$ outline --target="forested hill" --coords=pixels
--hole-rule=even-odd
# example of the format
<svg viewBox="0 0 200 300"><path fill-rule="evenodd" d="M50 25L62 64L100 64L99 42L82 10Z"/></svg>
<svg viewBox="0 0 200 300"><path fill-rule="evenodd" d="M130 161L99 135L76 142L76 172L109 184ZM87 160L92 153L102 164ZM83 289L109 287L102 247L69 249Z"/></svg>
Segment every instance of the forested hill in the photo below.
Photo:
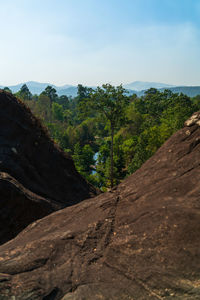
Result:
<svg viewBox="0 0 200 300"><path fill-rule="evenodd" d="M174 93L178 93L178 94L182 93L190 97L194 97L198 95L200 95L200 86L174 86L161 83L151 82L136 81L129 84L124 84L123 87L128 91L129 95L135 94L139 97L143 96L145 92L146 91L150 88L155 88L161 92L164 92L165 88L170 90ZM35 94L39 95L48 86L50 86L55 89L58 95L59 96L66 95L64 96L71 97L76 97L77 95L78 90L77 86L69 85L67 84L62 86L58 86L48 83L43 83L31 81L29 81L29 82L17 84L18 85L8 86L8 87L13 93L17 93L25 83L28 88L33 95ZM5 88L1 84L0 88Z"/></svg>
<svg viewBox="0 0 200 300"><path fill-rule="evenodd" d="M178 87L173 87L169 89L174 93L182 93L190 97L194 97L198 95L200 95L200 86L182 86ZM161 92L165 90L163 89L159 90L161 91Z"/></svg>
<svg viewBox="0 0 200 300"><path fill-rule="evenodd" d="M178 94L182 93L190 97L194 97L198 95L200 95L200 86L174 86L176 87L172 87L166 88L169 90L173 92L174 93L178 93ZM145 94L146 90L139 91L135 91L129 90L129 93L132 94L134 93L139 97L143 96ZM158 89L160 92L164 92L165 88L160 88Z"/></svg>
<svg viewBox="0 0 200 300"><path fill-rule="evenodd" d="M183 94L174 93L169 90L161 91L155 89L150 89L145 92L144 96L138 97L135 94L131 95L127 95L122 87L116 88L110 85L104 85L95 89L91 89L78 84L77 90L78 92L76 97L59 96L54 88L49 85L39 96L32 95L25 84L16 95L19 98L26 103L35 115L39 117L43 123L49 130L51 136L66 152L70 153L74 160L77 170L94 185L104 190L119 183L127 176L135 171L149 158L154 154L157 150L171 135L182 127L186 119L190 117L193 112L200 110L200 96L190 97ZM113 156L111 161L111 148ZM111 164L113 169L111 173Z"/></svg>
<svg viewBox="0 0 200 300"><path fill-rule="evenodd" d="M53 84L47 83L42 83L34 81L29 81L29 82L17 84L16 85L8 86L8 88L13 92L11 93L15 93L19 92L23 85L26 85L31 93L34 95L36 94L37 95L41 94L45 89L47 86L51 86L53 88L57 90L58 95L65 95L75 97L77 94L77 88L76 86L68 85L68 84L61 86L57 86ZM2 89L5 87L1 85L0 88Z"/></svg>

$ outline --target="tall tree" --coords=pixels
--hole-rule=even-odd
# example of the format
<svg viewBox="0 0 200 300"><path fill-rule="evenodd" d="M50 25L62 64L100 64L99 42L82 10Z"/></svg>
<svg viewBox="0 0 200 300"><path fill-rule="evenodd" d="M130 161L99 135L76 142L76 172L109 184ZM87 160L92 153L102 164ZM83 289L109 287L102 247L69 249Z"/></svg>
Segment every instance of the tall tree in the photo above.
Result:
<svg viewBox="0 0 200 300"><path fill-rule="evenodd" d="M29 90L29 89L26 84L23 84L21 88L17 94L17 96L18 96L24 100L30 100L32 99L32 95L30 91Z"/></svg>
<svg viewBox="0 0 200 300"><path fill-rule="evenodd" d="M40 94L39 98L38 96L38 101L36 101L36 112L35 110L36 115L40 116L40 118L46 122L50 121L52 119L51 114L52 116L51 105L51 100L46 95L42 94Z"/></svg>
<svg viewBox="0 0 200 300"><path fill-rule="evenodd" d="M56 90L56 89L51 86L47 86L43 92L42 93L42 94L47 96L51 101L52 103L56 101L58 97Z"/></svg>
<svg viewBox="0 0 200 300"><path fill-rule="evenodd" d="M89 97L89 92L90 94L91 89L80 84L78 84L77 89L77 93L78 101L82 100L83 99Z"/></svg>
<svg viewBox="0 0 200 300"><path fill-rule="evenodd" d="M128 98L124 94L125 90L122 85L115 87L109 84L105 84L101 87L97 87L95 90L91 88L89 97L80 100L79 108L81 112L85 112L90 113L88 112L95 111L103 115L108 122L110 126L111 145L110 148L110 181L111 189L113 186L114 167L113 152L113 142L115 130L118 126L125 122L125 109L128 103Z"/></svg>
<svg viewBox="0 0 200 300"><path fill-rule="evenodd" d="M69 100L67 96L65 95L60 95L62 96L58 97L57 102L58 104L62 105L62 106L64 110L69 109Z"/></svg>

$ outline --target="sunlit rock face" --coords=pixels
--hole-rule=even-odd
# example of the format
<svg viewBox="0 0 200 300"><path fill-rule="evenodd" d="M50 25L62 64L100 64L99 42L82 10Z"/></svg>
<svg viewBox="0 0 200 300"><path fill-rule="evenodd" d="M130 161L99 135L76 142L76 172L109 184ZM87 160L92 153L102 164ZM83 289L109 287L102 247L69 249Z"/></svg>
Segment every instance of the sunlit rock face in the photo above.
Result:
<svg viewBox="0 0 200 300"><path fill-rule="evenodd" d="M197 123L185 127L172 136L143 166L114 189L109 192L67 208L55 212L46 217L31 224L14 239L0 247L0 299L9 299L23 300L34 299L43 300L47 299L78 300L116 299L163 300L195 300L200 299L200 249L199 245L200 219L200 128Z"/></svg>
<svg viewBox="0 0 200 300"><path fill-rule="evenodd" d="M24 105L12 95L6 92L0 91L0 245L12 238L25 227L33 221L61 208L77 203L96 194L95 189L90 185L79 175L75 169L72 159L64 154L50 139L45 129L40 123Z"/></svg>
<svg viewBox="0 0 200 300"><path fill-rule="evenodd" d="M196 124L196 125L200 126L200 112L198 112L194 113L191 117L192 118L190 118L185 122L185 126L188 126L189 127Z"/></svg>

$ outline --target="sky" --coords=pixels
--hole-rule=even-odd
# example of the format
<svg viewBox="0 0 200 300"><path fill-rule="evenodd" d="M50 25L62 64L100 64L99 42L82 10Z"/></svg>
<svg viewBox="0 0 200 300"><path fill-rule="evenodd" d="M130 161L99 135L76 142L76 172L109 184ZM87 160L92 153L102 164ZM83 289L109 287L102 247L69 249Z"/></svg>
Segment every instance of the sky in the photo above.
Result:
<svg viewBox="0 0 200 300"><path fill-rule="evenodd" d="M114 85L129 83L135 81L152 81L180 85L200 85L200 0L0 0L0 85L11 85L23 82L32 81L46 82L58 85L70 84L75 85L79 83L86 85L100 85L104 83L110 83Z"/></svg>

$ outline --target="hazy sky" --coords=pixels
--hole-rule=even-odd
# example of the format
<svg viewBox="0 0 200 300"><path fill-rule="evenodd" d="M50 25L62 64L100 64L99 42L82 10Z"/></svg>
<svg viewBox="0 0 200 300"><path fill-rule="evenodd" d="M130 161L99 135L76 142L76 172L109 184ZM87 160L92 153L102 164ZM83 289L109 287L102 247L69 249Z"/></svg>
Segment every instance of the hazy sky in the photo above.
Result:
<svg viewBox="0 0 200 300"><path fill-rule="evenodd" d="M112 84L128 83L136 80L161 82L173 84L200 85L200 0L0 0L0 85L9 85L32 80L36 81L53 83L58 85L71 84L99 85L108 82Z"/></svg>

